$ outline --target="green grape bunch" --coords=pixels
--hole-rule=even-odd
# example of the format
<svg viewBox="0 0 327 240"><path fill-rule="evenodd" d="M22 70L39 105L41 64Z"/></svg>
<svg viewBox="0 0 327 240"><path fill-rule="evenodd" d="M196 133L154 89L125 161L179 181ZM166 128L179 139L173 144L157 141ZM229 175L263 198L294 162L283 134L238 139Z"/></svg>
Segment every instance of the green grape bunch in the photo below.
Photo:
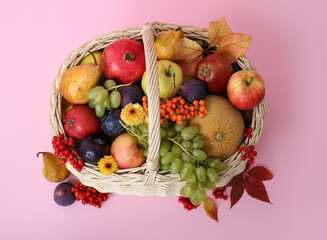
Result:
<svg viewBox="0 0 327 240"><path fill-rule="evenodd" d="M119 107L121 103L121 95L119 91L117 91L117 88L122 85L118 85L117 87L115 81L111 80L107 80L102 84L105 86L97 86L93 88L88 92L87 96L90 101L89 103L89 107L93 109L95 109L96 116L100 118L104 116L106 110L110 111Z"/></svg>

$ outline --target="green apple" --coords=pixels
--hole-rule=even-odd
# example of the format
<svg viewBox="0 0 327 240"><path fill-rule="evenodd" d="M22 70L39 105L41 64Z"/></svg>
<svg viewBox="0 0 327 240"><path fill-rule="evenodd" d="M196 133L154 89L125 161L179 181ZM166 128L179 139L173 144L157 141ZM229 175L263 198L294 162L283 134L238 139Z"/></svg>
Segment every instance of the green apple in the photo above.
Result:
<svg viewBox="0 0 327 240"><path fill-rule="evenodd" d="M177 95L180 87L183 83L183 73L180 67L175 63L171 61L167 60L162 60L158 61L158 67L159 89L159 95L161 99L170 98L171 98ZM144 92L147 96L146 70L143 75L141 85Z"/></svg>
<svg viewBox="0 0 327 240"><path fill-rule="evenodd" d="M95 63L94 60L93 56L90 54L86 55L78 64L78 65L82 65L90 63ZM100 66L102 51L97 51L93 52L93 53L96 59L98 65L99 64Z"/></svg>

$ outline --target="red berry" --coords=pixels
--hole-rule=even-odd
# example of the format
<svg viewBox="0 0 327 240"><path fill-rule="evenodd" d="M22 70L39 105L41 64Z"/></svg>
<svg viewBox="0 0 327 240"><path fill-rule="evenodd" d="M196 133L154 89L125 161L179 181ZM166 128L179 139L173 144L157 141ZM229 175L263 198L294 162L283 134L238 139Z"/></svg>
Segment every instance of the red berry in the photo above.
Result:
<svg viewBox="0 0 327 240"><path fill-rule="evenodd" d="M247 134L248 139L249 138L252 138L252 134L248 133L250 134Z"/></svg>
<svg viewBox="0 0 327 240"><path fill-rule="evenodd" d="M59 136L59 138L64 139L64 134L61 133Z"/></svg>
<svg viewBox="0 0 327 240"><path fill-rule="evenodd" d="M84 164L84 160L82 159L78 159L78 164L81 166L85 165Z"/></svg>
<svg viewBox="0 0 327 240"><path fill-rule="evenodd" d="M247 162L251 165L253 164L253 160L251 159Z"/></svg>
<svg viewBox="0 0 327 240"><path fill-rule="evenodd" d="M73 159L74 161L75 155L73 153L69 153L68 157L68 161L69 160Z"/></svg>
<svg viewBox="0 0 327 240"><path fill-rule="evenodd" d="M73 153L75 156L78 156L79 154L78 150L74 150Z"/></svg>
<svg viewBox="0 0 327 240"><path fill-rule="evenodd" d="M248 133L250 133L254 130L251 128L249 128L247 129Z"/></svg>
<svg viewBox="0 0 327 240"><path fill-rule="evenodd" d="M69 142L68 144L71 148L75 148L76 146L75 142Z"/></svg>
<svg viewBox="0 0 327 240"><path fill-rule="evenodd" d="M250 145L249 148L252 152L255 148L253 145Z"/></svg>
<svg viewBox="0 0 327 240"><path fill-rule="evenodd" d="M242 148L238 148L237 150L240 154L242 152Z"/></svg>
<svg viewBox="0 0 327 240"><path fill-rule="evenodd" d="M246 156L244 154L241 158L241 160L245 161L246 160Z"/></svg>
<svg viewBox="0 0 327 240"><path fill-rule="evenodd" d="M76 161L73 165L73 166L76 170L78 166L79 166L77 162Z"/></svg>
<svg viewBox="0 0 327 240"><path fill-rule="evenodd" d="M63 158L62 157L61 162L62 164L66 164L67 160Z"/></svg>
<svg viewBox="0 0 327 240"><path fill-rule="evenodd" d="M66 146L62 144L60 144L59 147L60 150L65 150L66 148Z"/></svg>
<svg viewBox="0 0 327 240"><path fill-rule="evenodd" d="M252 157L253 156L257 156L257 152L256 151L252 151L254 152L251 152Z"/></svg>
<svg viewBox="0 0 327 240"><path fill-rule="evenodd" d="M245 147L243 147L243 151L246 152L248 151L248 149L245 145Z"/></svg>
<svg viewBox="0 0 327 240"><path fill-rule="evenodd" d="M248 158L249 156L250 158L250 152L247 152L245 156Z"/></svg>

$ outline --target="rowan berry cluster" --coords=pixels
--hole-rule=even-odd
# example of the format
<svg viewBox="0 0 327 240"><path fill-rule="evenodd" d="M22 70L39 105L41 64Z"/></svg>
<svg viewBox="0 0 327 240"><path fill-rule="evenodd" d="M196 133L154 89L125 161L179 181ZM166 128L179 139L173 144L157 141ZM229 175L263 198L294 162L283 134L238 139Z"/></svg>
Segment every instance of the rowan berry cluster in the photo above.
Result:
<svg viewBox="0 0 327 240"><path fill-rule="evenodd" d="M164 122L164 118L169 119L174 122L181 125L184 122L182 121L188 119L192 119L197 115L201 118L205 116L208 112L208 110L205 106L205 101L203 100L194 100L192 104L187 103L184 99L179 96L171 99L164 99L160 101L160 117L161 119L160 123L163 124ZM144 109L148 109L148 105L147 98L146 96L143 96L142 100ZM148 116L148 111L147 114Z"/></svg>

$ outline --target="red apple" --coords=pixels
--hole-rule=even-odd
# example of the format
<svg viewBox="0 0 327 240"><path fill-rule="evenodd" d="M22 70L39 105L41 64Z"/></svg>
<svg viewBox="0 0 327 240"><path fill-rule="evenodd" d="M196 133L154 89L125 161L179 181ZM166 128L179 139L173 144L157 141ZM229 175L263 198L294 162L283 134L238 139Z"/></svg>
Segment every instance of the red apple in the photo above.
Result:
<svg viewBox="0 0 327 240"><path fill-rule="evenodd" d="M241 110L249 110L254 108L261 103L265 95L265 86L263 80L259 74L255 72L247 70L243 70L235 73L231 76L228 82L227 87L227 94L230 101L235 107Z"/></svg>
<svg viewBox="0 0 327 240"><path fill-rule="evenodd" d="M232 74L233 73L233 69L231 65L221 56L217 54L213 54L207 56L200 61L197 66L197 75L196 75L198 79L206 83L207 88L210 93L220 93L226 89L227 84L228 80Z"/></svg>
<svg viewBox="0 0 327 240"><path fill-rule="evenodd" d="M145 70L145 57L143 44L135 40L119 39L114 42L106 47L101 56L101 67L103 72L108 79L114 79L118 84L133 83L138 82L142 77Z"/></svg>
<svg viewBox="0 0 327 240"><path fill-rule="evenodd" d="M67 112L65 119L64 128L64 129L66 133L69 137L73 137L78 140L80 141L87 137L87 136L99 133L101 131L100 122L99 118L96 115L94 111L86 105L77 105L73 107Z"/></svg>
<svg viewBox="0 0 327 240"><path fill-rule="evenodd" d="M142 149L137 148L137 139L127 133L122 133L124 134L119 135L113 142L111 146L111 155L114 157L118 164L120 169L124 169L136 167L141 166L145 161L145 157Z"/></svg>

